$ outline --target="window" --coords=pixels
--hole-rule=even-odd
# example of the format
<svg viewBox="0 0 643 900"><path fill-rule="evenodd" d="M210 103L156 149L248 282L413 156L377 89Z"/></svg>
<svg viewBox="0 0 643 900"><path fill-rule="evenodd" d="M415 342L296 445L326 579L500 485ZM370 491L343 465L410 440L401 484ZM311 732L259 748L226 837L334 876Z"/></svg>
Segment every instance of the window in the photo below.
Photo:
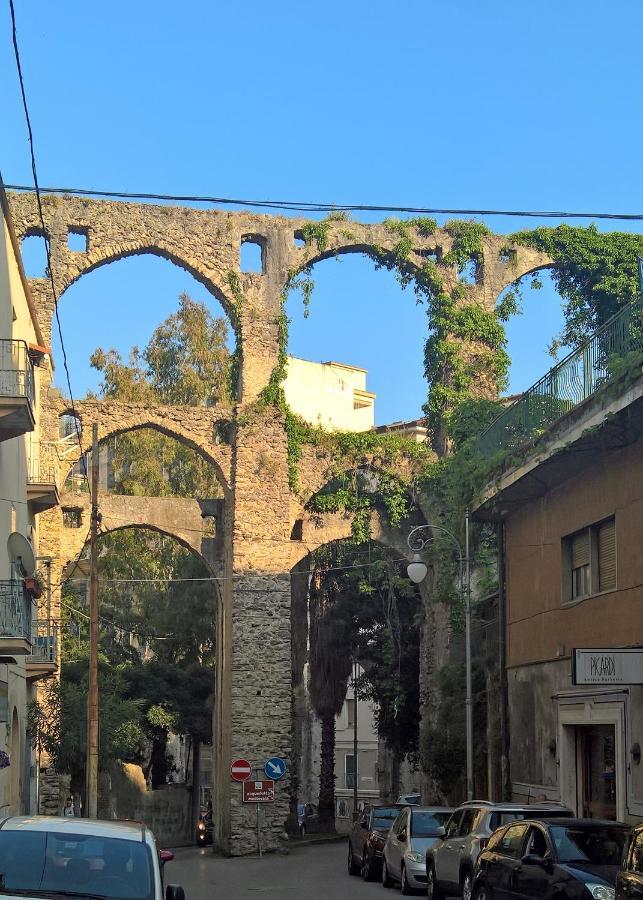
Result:
<svg viewBox="0 0 643 900"><path fill-rule="evenodd" d="M88 230L85 226L68 227L68 249L73 252L86 253L88 249Z"/></svg>
<svg viewBox="0 0 643 900"><path fill-rule="evenodd" d="M636 836L632 849L631 858L630 870L639 874L643 874L643 831L640 831Z"/></svg>
<svg viewBox="0 0 643 900"><path fill-rule="evenodd" d="M453 814L453 815L447 824L445 837L448 838L454 837L458 832L458 828L460 820L463 812L459 811Z"/></svg>
<svg viewBox="0 0 643 900"><path fill-rule="evenodd" d="M505 856L517 859L521 857L521 851L524 837L528 827L523 823L514 825L508 827L498 845L498 852Z"/></svg>
<svg viewBox="0 0 643 900"><path fill-rule="evenodd" d="M460 823L458 831L458 836L467 836L472 832L474 823L478 810L476 809L466 809L463 814Z"/></svg>
<svg viewBox="0 0 643 900"><path fill-rule="evenodd" d="M355 784L355 759L353 755L346 755L345 760L345 788L353 788Z"/></svg>
<svg viewBox="0 0 643 900"><path fill-rule="evenodd" d="M337 800L337 818L348 818L349 812L348 802L345 798L341 798Z"/></svg>
<svg viewBox="0 0 643 900"><path fill-rule="evenodd" d="M63 527L68 528L78 528L82 527L82 509L78 508L64 507L62 511L63 513Z"/></svg>
<svg viewBox="0 0 643 900"><path fill-rule="evenodd" d="M564 584L563 589L564 600L568 602L578 600L599 592L616 589L616 534L614 517L606 520L583 529L563 539Z"/></svg>
<svg viewBox="0 0 643 900"><path fill-rule="evenodd" d="M541 829L536 827L532 827L529 832L525 848L525 855L532 854L544 858L549 852L549 850L545 836Z"/></svg>
<svg viewBox="0 0 643 900"><path fill-rule="evenodd" d="M355 699L346 699L347 720L348 726L350 728L354 727L356 720L356 703Z"/></svg>
<svg viewBox="0 0 643 900"><path fill-rule="evenodd" d="M266 241L264 237L257 235L244 235L241 240L240 253L240 269L242 273L248 273L265 274L266 268Z"/></svg>

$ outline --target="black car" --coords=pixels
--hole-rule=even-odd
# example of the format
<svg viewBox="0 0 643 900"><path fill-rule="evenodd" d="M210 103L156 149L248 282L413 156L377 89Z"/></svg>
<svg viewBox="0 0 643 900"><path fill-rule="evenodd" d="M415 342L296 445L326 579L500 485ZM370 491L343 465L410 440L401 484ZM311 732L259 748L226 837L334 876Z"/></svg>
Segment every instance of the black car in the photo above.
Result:
<svg viewBox="0 0 643 900"><path fill-rule="evenodd" d="M400 804L370 806L365 807L349 835L348 848L348 868L349 874L361 874L364 880L372 880L380 877L384 844L393 822L396 820L404 806Z"/></svg>
<svg viewBox="0 0 643 900"><path fill-rule="evenodd" d="M626 900L626 898L643 898L643 824L635 827L630 833L623 858L621 871L617 874L615 900Z"/></svg>
<svg viewBox="0 0 643 900"><path fill-rule="evenodd" d="M473 892L473 900L509 900L515 898L545 900L549 898L581 900L613 900L616 877L630 828L622 823L598 820L557 818L549 820L525 820L505 826L494 833L478 859Z"/></svg>

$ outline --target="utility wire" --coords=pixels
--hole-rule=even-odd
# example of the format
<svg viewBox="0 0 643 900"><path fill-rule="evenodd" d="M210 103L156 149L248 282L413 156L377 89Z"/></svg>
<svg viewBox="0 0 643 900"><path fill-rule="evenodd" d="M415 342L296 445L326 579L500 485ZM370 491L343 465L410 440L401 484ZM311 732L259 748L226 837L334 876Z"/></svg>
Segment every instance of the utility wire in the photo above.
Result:
<svg viewBox="0 0 643 900"><path fill-rule="evenodd" d="M116 191L82 188L60 187L43 187L42 191L46 193L122 199L184 202L251 207L310 213L315 212L368 212L401 213L432 215L520 217L533 218L618 220L627 221L643 221L643 213L581 212L577 211L476 209L419 207L398 205L348 204L333 204L321 202L245 199L204 195L189 195ZM33 190L29 185L6 185L9 190L20 191L29 191Z"/></svg>
<svg viewBox="0 0 643 900"><path fill-rule="evenodd" d="M79 445L85 478L89 481L85 456L83 449L78 417L76 413L66 352L58 308L58 297L52 268L50 248L50 240L45 221L37 172L33 133L27 101L17 36L17 30L15 12L13 0L9 0L9 4L12 26L12 36L15 59L28 135L32 171L40 221L44 239L47 261L47 270L54 301L54 309L64 366L77 439Z"/></svg>

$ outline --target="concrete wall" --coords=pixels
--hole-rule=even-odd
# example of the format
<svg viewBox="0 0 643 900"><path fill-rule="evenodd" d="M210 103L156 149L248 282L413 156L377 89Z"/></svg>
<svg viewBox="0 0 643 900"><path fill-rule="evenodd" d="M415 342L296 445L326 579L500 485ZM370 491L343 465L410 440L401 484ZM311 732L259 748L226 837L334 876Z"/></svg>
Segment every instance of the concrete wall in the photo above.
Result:
<svg viewBox="0 0 643 900"><path fill-rule="evenodd" d="M542 497L525 504L507 519L507 582L508 636L507 659L510 668L532 662L569 657L572 647L604 646L608 647L629 646L643 641L643 557L640 546L641 523L643 519L643 498L634 486L643 483L643 442L639 441L625 448L598 455L595 464ZM610 516L615 516L617 555L617 588L574 603L565 603L563 593L563 537Z"/></svg>

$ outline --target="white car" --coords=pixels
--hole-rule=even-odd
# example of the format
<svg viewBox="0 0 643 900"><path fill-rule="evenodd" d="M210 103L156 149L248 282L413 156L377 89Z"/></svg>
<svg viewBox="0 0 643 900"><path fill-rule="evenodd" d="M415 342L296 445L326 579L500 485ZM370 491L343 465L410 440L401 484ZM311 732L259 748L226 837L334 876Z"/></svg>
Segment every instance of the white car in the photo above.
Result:
<svg viewBox="0 0 643 900"><path fill-rule="evenodd" d="M428 849L439 842L444 833L444 826L451 816L451 808L408 806L399 814L390 830L384 846L382 864L382 885L389 888L395 881L401 885L403 895L417 890L426 890L427 885L426 864L426 854Z"/></svg>
<svg viewBox="0 0 643 900"><path fill-rule="evenodd" d="M104 898L108 900L164 900L162 866L173 858L171 851L158 851L152 833L142 824L134 822L119 822L43 816L23 817L15 816L0 821L0 896L31 900L54 896L68 898ZM184 890L179 885L168 885L165 891L165 900L185 900Z"/></svg>

